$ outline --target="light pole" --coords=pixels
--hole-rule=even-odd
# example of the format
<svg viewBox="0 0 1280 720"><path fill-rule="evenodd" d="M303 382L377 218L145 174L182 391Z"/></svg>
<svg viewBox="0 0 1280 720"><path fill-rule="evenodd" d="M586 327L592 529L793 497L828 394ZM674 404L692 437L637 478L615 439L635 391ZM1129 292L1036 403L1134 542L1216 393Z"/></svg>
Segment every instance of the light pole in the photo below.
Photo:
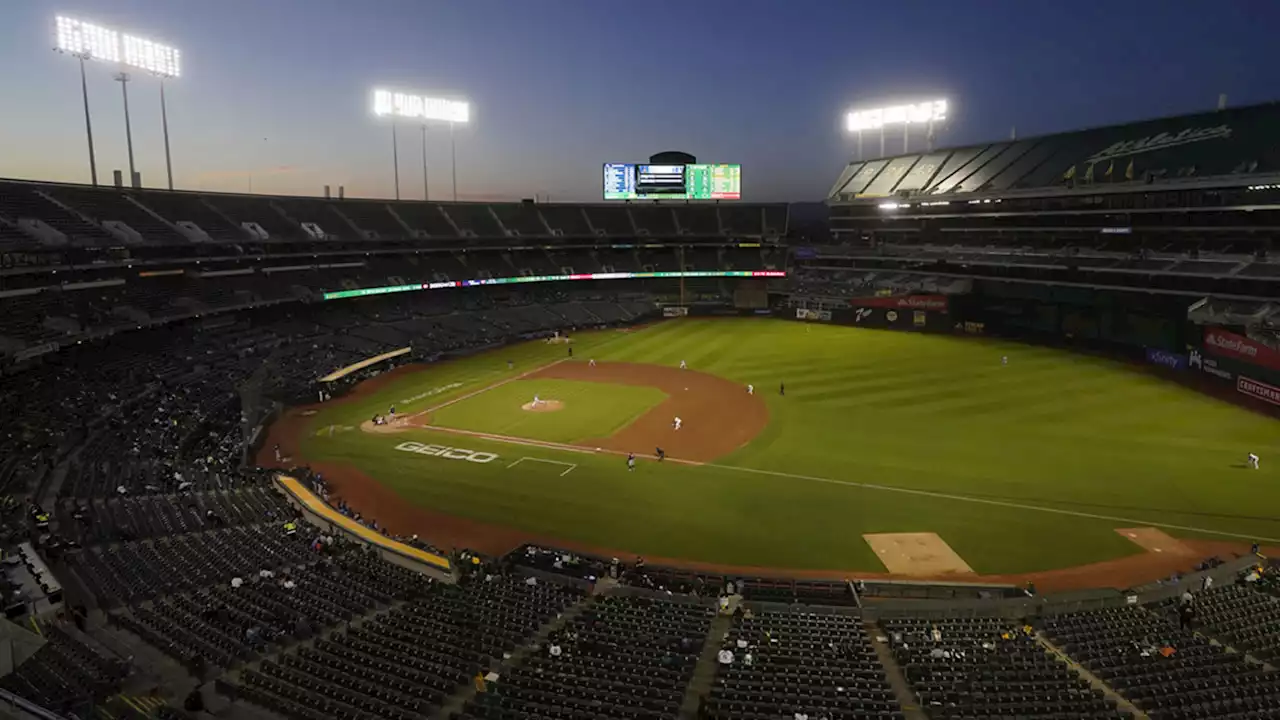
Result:
<svg viewBox="0 0 1280 720"><path fill-rule="evenodd" d="M127 145L130 173L130 186L138 186L134 159L127 89L127 85L131 78L128 73L122 72L115 75L114 79L121 83L125 120Z"/></svg>
<svg viewBox="0 0 1280 720"><path fill-rule="evenodd" d="M426 123L422 123L422 200L431 201L431 187L426 178Z"/></svg>
<svg viewBox="0 0 1280 720"><path fill-rule="evenodd" d="M451 152L452 185L453 202L457 202L457 175L456 150L455 123L451 120L449 123L450 130Z"/></svg>
<svg viewBox="0 0 1280 720"><path fill-rule="evenodd" d="M395 192L395 198L398 202L400 198L399 173L398 168L397 124L393 118L392 125L393 149L393 161Z"/></svg>
<svg viewBox="0 0 1280 720"><path fill-rule="evenodd" d="M83 102L89 158L92 185L97 186L98 182L96 167L96 160L87 92L87 85L85 65L85 61L92 57L87 53L74 54L79 59Z"/></svg>
<svg viewBox="0 0 1280 720"><path fill-rule="evenodd" d="M170 148L165 91L165 82L168 76L160 75L160 100L162 116L162 123L168 187L171 192L174 188Z"/></svg>

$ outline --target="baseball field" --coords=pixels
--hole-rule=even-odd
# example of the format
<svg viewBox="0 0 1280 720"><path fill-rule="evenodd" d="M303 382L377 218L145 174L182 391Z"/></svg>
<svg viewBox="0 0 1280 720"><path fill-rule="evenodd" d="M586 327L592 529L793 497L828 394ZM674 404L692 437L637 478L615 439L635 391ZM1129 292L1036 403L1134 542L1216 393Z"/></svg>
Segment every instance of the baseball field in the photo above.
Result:
<svg viewBox="0 0 1280 720"><path fill-rule="evenodd" d="M340 400L290 411L270 432L287 454L322 471L341 498L400 533L417 533L437 543L501 552L527 540L605 554L636 554L699 566L764 568L798 574L887 574L924 577L1021 576L1066 568L1164 567L1221 547L1280 542L1280 476L1275 469L1275 421L1118 362L994 340L891 332L760 319L684 319L636 329L581 333L568 344L533 342L447 362L401 368L368 381ZM371 419L395 406L396 417L378 426ZM1261 470L1244 467L1249 452L1262 456ZM634 471L627 468L627 452L638 456Z"/></svg>

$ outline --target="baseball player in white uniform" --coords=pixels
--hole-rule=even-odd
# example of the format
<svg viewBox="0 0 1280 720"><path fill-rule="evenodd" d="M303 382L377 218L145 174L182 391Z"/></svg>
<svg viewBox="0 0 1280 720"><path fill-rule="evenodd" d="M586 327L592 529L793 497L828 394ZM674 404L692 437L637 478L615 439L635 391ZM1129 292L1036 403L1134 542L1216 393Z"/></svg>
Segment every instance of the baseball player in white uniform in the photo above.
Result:
<svg viewBox="0 0 1280 720"><path fill-rule="evenodd" d="M593 358L589 360L589 367L596 367L596 362Z"/></svg>
<svg viewBox="0 0 1280 720"><path fill-rule="evenodd" d="M754 385L750 384L749 383L747 387L748 392L749 396L754 394Z"/></svg>
<svg viewBox="0 0 1280 720"><path fill-rule="evenodd" d="M682 360L681 361L679 365L679 368L683 370L683 369L687 369L687 365L686 361Z"/></svg>
<svg viewBox="0 0 1280 720"><path fill-rule="evenodd" d="M679 430L682 425L682 419L678 416L674 418L673 425L674 430Z"/></svg>
<svg viewBox="0 0 1280 720"><path fill-rule="evenodd" d="M1249 453L1247 457L1247 462L1250 468L1255 469L1259 469L1259 456L1253 453Z"/></svg>
<svg viewBox="0 0 1280 720"><path fill-rule="evenodd" d="M539 396L535 394L535 395L532 402L532 406L538 406L541 402Z"/></svg>

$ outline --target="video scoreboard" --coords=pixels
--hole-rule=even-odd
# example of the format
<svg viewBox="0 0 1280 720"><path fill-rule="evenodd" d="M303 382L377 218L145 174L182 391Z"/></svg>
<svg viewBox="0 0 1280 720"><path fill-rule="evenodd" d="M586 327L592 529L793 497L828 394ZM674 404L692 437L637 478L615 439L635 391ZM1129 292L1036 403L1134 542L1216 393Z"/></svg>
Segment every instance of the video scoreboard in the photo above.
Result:
<svg viewBox="0 0 1280 720"><path fill-rule="evenodd" d="M741 166L736 164L650 164L608 163L603 166L603 192L605 200L738 200L741 196Z"/></svg>

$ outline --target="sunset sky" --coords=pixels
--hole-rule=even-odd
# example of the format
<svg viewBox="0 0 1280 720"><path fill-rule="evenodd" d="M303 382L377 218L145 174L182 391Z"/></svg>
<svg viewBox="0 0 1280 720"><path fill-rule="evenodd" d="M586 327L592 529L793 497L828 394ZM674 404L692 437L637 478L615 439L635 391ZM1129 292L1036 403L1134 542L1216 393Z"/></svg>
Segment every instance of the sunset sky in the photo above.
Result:
<svg viewBox="0 0 1280 720"><path fill-rule="evenodd" d="M954 144L1007 137L1013 125L1022 136L1212 108L1221 92L1237 105L1278 99L1280 3L1269 0L1234 0L1218 3L1163 0L1052 2L1002 0L863 2L848 0L375 0L61 0L0 0L0 59L9 69L0 80L0 176L87 183L89 175L77 61L54 52L54 17L62 13L173 44L183 51L184 74L167 88L176 186L180 188L318 195L325 184L345 185L348 196L393 196L391 127L370 113L370 91L377 85L469 98L474 122L456 132L460 199L506 199L548 194L552 200L599 200L602 162L641 162L657 150L685 150L705 162L742 163L745 200L820 200L856 147L840 123L846 109L945 96L953 115L938 143ZM127 165L121 93L108 64L90 64L89 89L100 179ZM165 184L157 80L136 72L130 95L135 154L146 185ZM402 196L422 198L420 129L400 126ZM433 198L444 199L449 185L449 129L433 126L428 136Z"/></svg>

